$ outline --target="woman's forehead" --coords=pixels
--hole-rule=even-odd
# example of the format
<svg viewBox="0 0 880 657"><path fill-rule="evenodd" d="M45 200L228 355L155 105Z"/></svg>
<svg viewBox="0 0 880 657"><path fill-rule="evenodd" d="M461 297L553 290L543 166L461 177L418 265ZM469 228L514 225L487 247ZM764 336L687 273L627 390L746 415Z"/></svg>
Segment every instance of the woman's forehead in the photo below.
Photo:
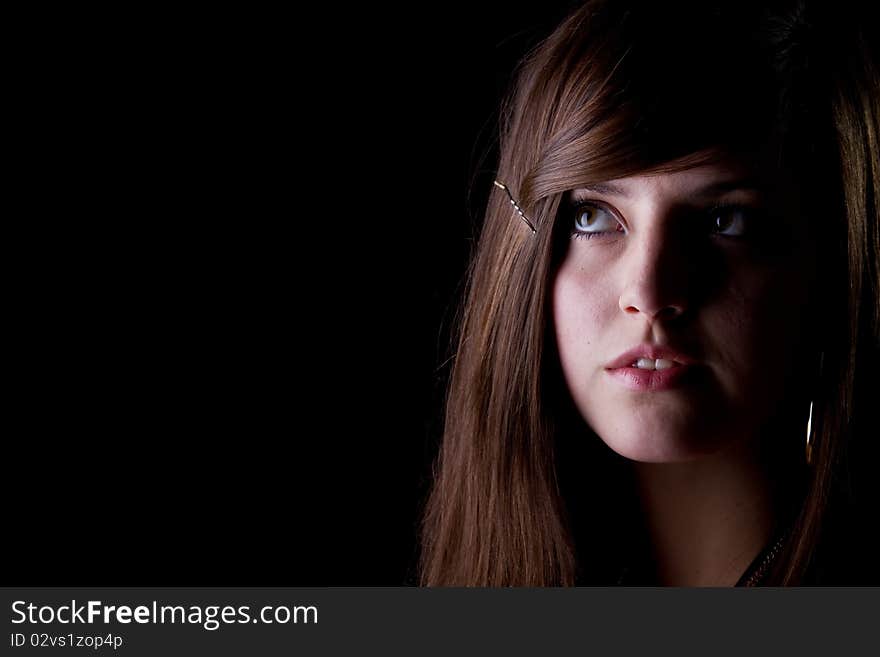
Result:
<svg viewBox="0 0 880 657"><path fill-rule="evenodd" d="M644 195L665 194L684 195L698 200L702 197L708 198L739 191L763 193L787 185L785 172L771 165L768 159L758 155L752 156L718 154L695 165L678 169L674 164L659 171L651 171L582 185L572 190L572 197L576 199L592 194L626 199Z"/></svg>
<svg viewBox="0 0 880 657"><path fill-rule="evenodd" d="M748 190L761 191L770 185L758 170L749 167L718 164L711 164L678 171L637 175L586 185L573 190L574 198L591 193L627 199L647 194L664 193L685 194L692 197L711 197L738 190Z"/></svg>

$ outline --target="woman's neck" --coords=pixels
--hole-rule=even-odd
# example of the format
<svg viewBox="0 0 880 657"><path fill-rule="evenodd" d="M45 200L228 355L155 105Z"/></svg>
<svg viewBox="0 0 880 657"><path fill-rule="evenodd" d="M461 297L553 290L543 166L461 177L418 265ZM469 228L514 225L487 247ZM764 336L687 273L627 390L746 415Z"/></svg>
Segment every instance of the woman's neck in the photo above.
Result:
<svg viewBox="0 0 880 657"><path fill-rule="evenodd" d="M684 463L665 464L633 463L647 529L653 552L652 556L658 585L677 586L733 586L771 538L776 520L772 480L755 455L743 450L735 455L728 452Z"/></svg>

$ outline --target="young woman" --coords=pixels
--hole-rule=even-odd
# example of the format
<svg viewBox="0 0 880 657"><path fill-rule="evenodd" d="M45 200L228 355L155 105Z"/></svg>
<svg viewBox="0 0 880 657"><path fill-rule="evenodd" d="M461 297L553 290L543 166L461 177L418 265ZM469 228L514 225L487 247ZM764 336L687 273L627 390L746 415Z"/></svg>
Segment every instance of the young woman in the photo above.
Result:
<svg viewBox="0 0 880 657"><path fill-rule="evenodd" d="M880 76L865 17L822 3L663 2L591 0L576 10L524 60L503 114L497 181L471 267L447 398L443 442L423 523L421 577L424 585L527 586L606 584L701 586L877 583L867 542L875 517L852 492L852 459L876 453L877 404L867 389L877 365L880 328L878 206L880 195Z"/></svg>

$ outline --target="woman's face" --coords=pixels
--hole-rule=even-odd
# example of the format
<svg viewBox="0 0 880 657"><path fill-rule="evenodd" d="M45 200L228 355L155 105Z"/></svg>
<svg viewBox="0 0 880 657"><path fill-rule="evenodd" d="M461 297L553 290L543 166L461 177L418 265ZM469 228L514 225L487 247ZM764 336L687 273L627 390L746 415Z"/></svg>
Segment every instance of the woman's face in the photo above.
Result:
<svg viewBox="0 0 880 657"><path fill-rule="evenodd" d="M760 167L722 162L675 173L628 177L572 192L560 219L569 233L565 255L552 281L553 318L563 374L574 401L585 421L612 450L627 458L645 462L682 462L754 439L790 389L795 368L810 371L812 354L802 345L815 252L811 232L787 180L765 174Z"/></svg>

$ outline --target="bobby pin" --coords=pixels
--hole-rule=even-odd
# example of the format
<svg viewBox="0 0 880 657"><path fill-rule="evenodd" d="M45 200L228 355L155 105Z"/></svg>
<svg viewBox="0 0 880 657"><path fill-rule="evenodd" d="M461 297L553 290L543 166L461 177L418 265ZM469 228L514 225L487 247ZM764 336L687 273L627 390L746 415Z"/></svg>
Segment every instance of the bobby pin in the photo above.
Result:
<svg viewBox="0 0 880 657"><path fill-rule="evenodd" d="M535 227L524 214L520 207L517 203L506 185L496 180L495 179L494 185L505 191L511 203L519 215L531 230L534 235L537 232Z"/></svg>

